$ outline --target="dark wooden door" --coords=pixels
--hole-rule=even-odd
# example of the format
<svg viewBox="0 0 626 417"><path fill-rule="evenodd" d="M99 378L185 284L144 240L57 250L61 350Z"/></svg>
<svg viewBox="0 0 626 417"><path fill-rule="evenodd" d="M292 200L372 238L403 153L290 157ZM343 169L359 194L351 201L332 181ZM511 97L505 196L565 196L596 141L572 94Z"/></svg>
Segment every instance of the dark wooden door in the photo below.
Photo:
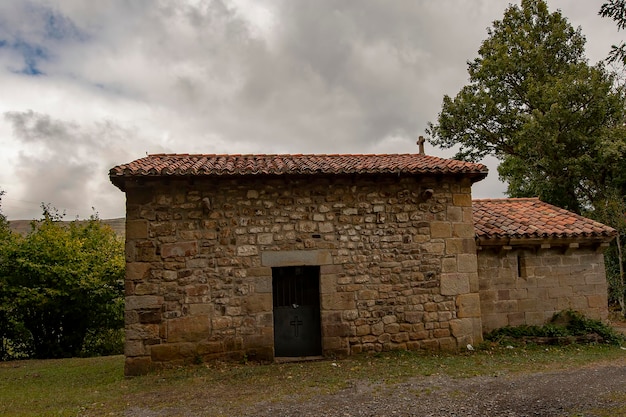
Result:
<svg viewBox="0 0 626 417"><path fill-rule="evenodd" d="M273 302L274 324L274 345L276 357L316 356L321 354L320 298L319 293L319 266L302 266L298 267L283 267L273 268Z"/></svg>

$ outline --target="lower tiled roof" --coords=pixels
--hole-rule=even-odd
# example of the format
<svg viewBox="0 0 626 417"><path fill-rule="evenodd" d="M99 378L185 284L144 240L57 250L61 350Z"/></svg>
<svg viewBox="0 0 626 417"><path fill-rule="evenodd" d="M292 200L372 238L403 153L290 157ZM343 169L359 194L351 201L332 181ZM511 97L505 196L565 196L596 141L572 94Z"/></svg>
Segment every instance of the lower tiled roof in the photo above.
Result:
<svg viewBox="0 0 626 417"><path fill-rule="evenodd" d="M587 237L594 238L615 236L616 231L610 227L603 224L541 201L537 198L509 198L505 199L481 199L473 201L473 215L476 234L478 239L531 238L574 238Z"/></svg>
<svg viewBox="0 0 626 417"><path fill-rule="evenodd" d="M111 181L120 188L124 178L137 177L177 177L219 176L280 175L294 174L299 175L334 174L382 174L387 173L410 174L463 174L475 181L483 179L488 172L486 165L436 157L422 154L357 154L329 155L319 154L299 155L295 154L283 155L228 155L206 154L155 154L112 168L109 173Z"/></svg>

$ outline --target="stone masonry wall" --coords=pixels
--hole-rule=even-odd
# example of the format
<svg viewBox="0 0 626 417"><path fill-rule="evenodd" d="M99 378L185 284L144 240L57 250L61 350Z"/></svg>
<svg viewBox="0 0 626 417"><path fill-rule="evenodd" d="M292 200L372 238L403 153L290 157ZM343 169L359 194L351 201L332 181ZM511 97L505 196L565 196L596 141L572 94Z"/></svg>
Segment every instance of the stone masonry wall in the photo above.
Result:
<svg viewBox="0 0 626 417"><path fill-rule="evenodd" d="M471 185L468 180L385 176L317 177L219 178L191 181L162 179L127 182L126 271L126 375L141 374L156 366L219 357L273 359L272 266L320 264L322 350L325 355L401 349L453 349L482 340L478 276L471 203ZM424 198L424 189L433 189L432 199Z"/></svg>
<svg viewBox="0 0 626 417"><path fill-rule="evenodd" d="M542 325L551 319L554 313L568 309L576 310L592 318L604 320L608 317L607 282L606 283L603 254L589 248L582 248L566 254L564 248L554 247L547 250L528 250L520 249L507 251L505 255L499 255L496 250L485 249L478 252L478 266L480 285L480 297L483 329L485 333L504 326L533 325Z"/></svg>

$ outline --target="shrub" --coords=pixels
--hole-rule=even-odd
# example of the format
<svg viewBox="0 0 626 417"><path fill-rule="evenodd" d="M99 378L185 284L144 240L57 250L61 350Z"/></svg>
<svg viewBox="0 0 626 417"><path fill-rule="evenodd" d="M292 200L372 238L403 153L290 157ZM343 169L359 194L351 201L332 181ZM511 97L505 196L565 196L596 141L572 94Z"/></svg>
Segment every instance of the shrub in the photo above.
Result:
<svg viewBox="0 0 626 417"><path fill-rule="evenodd" d="M554 314L550 322L542 326L527 325L515 326L508 326L494 330L485 336L485 340L494 342L510 344L516 341L532 342L536 342L543 338L553 339L554 343L559 343L568 338L576 338L577 342L592 341L601 341L605 343L618 345L625 341L625 336L617 332L611 327L598 320L590 319L579 312L571 310L566 310ZM584 338L583 336L595 336L597 337Z"/></svg>

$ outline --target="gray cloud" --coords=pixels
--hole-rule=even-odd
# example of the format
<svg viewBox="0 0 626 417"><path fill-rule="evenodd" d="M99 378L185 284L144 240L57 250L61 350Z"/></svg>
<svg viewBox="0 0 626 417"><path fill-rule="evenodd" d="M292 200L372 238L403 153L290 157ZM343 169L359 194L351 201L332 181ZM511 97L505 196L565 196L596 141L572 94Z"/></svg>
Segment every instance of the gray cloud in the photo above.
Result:
<svg viewBox="0 0 626 417"><path fill-rule="evenodd" d="M0 155L0 186L9 192L3 200L3 210L13 218L26 216L26 211L11 208L11 199L42 201L80 209L80 215L89 215L92 204L105 216L123 216L123 195L108 183L108 168L143 156L146 152L263 153L330 153L413 152L427 122L436 118L444 94L454 95L467 81L466 62L475 56L493 20L500 19L508 3L500 0L333 1L251 0L154 0L90 2L79 0L32 0L0 3L0 40L19 39L42 53L31 52L32 65L27 63L25 49L0 46L0 81L4 85L0 106L6 124L0 126L4 155ZM550 0L551 9L559 6L576 27L580 24L594 48L592 61L600 59L618 34L607 29L612 23L596 16L602 1ZM498 182L494 162L490 160L491 176L474 188L479 196L500 196L504 186ZM426 150L433 155L451 156L454 151ZM72 195L85 196L81 204L72 203Z"/></svg>
<svg viewBox="0 0 626 417"><path fill-rule="evenodd" d="M26 147L20 153L15 162L14 174L23 185L21 198L26 201L48 203L72 216L85 216L90 214L92 207L108 211L119 204L122 196L117 194L111 202L111 193L114 189L107 179L108 169L121 161L129 158L128 150L133 148L128 139L140 136L131 128L126 128L109 121L105 121L83 126L74 121L70 121L55 119L47 115L28 110L23 112L6 112L4 117L13 127L14 137ZM38 217L41 213L39 209L31 206L28 218Z"/></svg>

